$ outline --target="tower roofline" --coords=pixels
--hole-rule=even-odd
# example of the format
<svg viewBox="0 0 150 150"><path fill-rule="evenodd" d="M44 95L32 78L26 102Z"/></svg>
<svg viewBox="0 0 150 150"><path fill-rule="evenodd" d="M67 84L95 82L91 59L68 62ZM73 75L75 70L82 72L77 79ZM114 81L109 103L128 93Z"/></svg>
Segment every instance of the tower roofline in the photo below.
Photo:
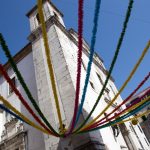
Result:
<svg viewBox="0 0 150 150"><path fill-rule="evenodd" d="M63 17L64 16L62 12L58 10L56 6L49 0L43 0L43 3L47 1L48 2L49 2L52 7L57 10L58 13ZM37 9L37 5L36 5L25 15L28 17Z"/></svg>

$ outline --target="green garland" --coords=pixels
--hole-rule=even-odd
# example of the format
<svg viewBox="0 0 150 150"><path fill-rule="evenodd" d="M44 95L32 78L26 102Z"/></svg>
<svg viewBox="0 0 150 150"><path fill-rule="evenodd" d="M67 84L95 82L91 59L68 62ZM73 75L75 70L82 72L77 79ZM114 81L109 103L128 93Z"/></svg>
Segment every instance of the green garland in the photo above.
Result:
<svg viewBox="0 0 150 150"><path fill-rule="evenodd" d="M11 65L19 81L27 95L33 105L35 109L38 113L42 119L51 130L52 131L57 135L59 136L59 135L53 128L43 114L36 102L31 93L24 80L19 70L18 69L17 65L15 63L8 47L6 43L2 34L0 32L0 44L3 50Z"/></svg>
<svg viewBox="0 0 150 150"><path fill-rule="evenodd" d="M74 133L78 132L87 122L91 116L98 104L100 100L105 89L110 77L112 72L118 56L119 54L120 49L123 41L124 37L127 27L128 22L131 15L132 6L133 4L133 0L130 0L127 11L124 23L123 24L123 28L118 42L114 57L111 64L108 74L107 78L106 79L103 87L96 101L96 102L91 111L85 120Z"/></svg>

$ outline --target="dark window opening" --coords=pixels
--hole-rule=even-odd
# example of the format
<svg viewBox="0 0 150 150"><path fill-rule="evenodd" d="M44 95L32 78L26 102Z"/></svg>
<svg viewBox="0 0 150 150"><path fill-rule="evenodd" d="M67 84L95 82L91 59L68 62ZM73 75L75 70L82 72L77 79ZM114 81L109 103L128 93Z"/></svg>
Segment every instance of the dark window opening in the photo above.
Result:
<svg viewBox="0 0 150 150"><path fill-rule="evenodd" d="M54 17L56 17L56 19L59 19L58 15L54 12Z"/></svg>
<svg viewBox="0 0 150 150"><path fill-rule="evenodd" d="M99 80L102 85L104 84L102 79L100 75L97 73L96 73Z"/></svg>
<svg viewBox="0 0 150 150"><path fill-rule="evenodd" d="M12 84L16 87L16 78L14 76L11 80ZM11 86L9 86L9 95L13 93L13 88L12 90Z"/></svg>
<svg viewBox="0 0 150 150"><path fill-rule="evenodd" d="M90 84L93 89L95 89L94 85L90 80Z"/></svg>
<svg viewBox="0 0 150 150"><path fill-rule="evenodd" d="M86 67L83 61L82 60L82 65L85 71L86 71Z"/></svg>
<svg viewBox="0 0 150 150"><path fill-rule="evenodd" d="M141 133L143 133L143 132L140 126L138 125L137 125Z"/></svg>
<svg viewBox="0 0 150 150"><path fill-rule="evenodd" d="M38 24L42 23L40 21L40 19L39 14L37 14L36 17Z"/></svg>
<svg viewBox="0 0 150 150"><path fill-rule="evenodd" d="M148 146L149 146L149 145L148 141L144 138Z"/></svg>

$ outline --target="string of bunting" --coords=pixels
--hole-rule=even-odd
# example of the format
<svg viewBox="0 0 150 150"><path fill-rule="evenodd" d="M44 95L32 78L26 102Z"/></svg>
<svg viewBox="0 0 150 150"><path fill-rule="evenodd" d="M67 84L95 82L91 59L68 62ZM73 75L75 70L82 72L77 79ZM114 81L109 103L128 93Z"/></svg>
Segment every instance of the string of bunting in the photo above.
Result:
<svg viewBox="0 0 150 150"><path fill-rule="evenodd" d="M85 121L79 126L80 127L73 132L78 132L86 123L89 119L97 106L99 102L106 87L112 72L118 56L119 54L120 49L124 38L127 27L128 22L131 14L133 4L133 0L130 0L129 3L128 8L126 14L125 20L123 24L123 28L119 39L118 42L117 47L115 52L114 57L111 64L108 74L102 89L96 101L96 102L93 107L91 111L85 120ZM94 119L91 124L95 121Z"/></svg>
<svg viewBox="0 0 150 150"><path fill-rule="evenodd" d="M99 115L88 124L83 128L85 128L90 126L99 118L104 114L109 107L113 104L120 94L124 89L127 85L135 73L140 64L144 58L146 54L147 53L150 46L150 41L148 41L148 42L139 59L132 70L130 74L120 89L113 99L103 110Z"/></svg>
<svg viewBox="0 0 150 150"><path fill-rule="evenodd" d="M14 60L6 43L2 34L0 32L0 44L14 71L19 81L27 95L32 104L39 115L41 119L37 116L23 97L19 91L12 82L5 69L0 62L0 72L4 77L7 82L22 103L28 111L39 124L39 125L33 122L28 118L21 113L13 106L0 94L0 100L4 105L0 104L0 108L13 116L19 120L28 124L40 131L46 134L58 137L65 137L71 134L79 134L93 131L101 129L110 126L118 125L122 123L136 119L150 113L150 110L148 110L143 113L129 119L125 119L135 114L150 104L150 96L145 98L144 96L139 99L136 99L135 102L120 112L109 118L107 118L111 115L123 105L130 100L130 99L150 77L150 71L144 79L137 87L124 101L108 114L104 117L102 119L98 120L109 108L117 99L118 97L130 81L147 53L150 46L150 42L149 40L136 64L118 92L111 101L100 113L100 114L86 125L86 124L96 108L101 98L106 87L118 57L124 38L127 28L128 23L130 18L133 5L134 1L133 0L129 0L129 2L125 18L122 31L118 41L114 56L111 63L108 74L102 89L99 94L95 103L91 111L88 115L84 122L76 129L75 128L76 125L82 112L88 85L92 64L93 59L96 40L96 36L98 27L98 22L101 4L101 0L96 0L94 16L91 43L90 50L89 59L84 87L79 108L78 109L79 102L80 86L81 76L82 48L83 40L82 42L83 36L83 15L84 9L83 11L84 0L78 0L78 44L77 65L76 88L75 103L73 117L70 129L67 132L64 128L59 103L57 92L53 67L51 57L51 51L48 42L48 40L42 5L42 0L37 0L38 4L38 8L39 18L40 19L43 38L45 49L47 63L49 75L52 87L57 113L58 118L60 126L60 134L55 130L48 121L40 109L32 95L19 70ZM43 119L44 123L40 120Z"/></svg>
<svg viewBox="0 0 150 150"><path fill-rule="evenodd" d="M96 41L96 37L98 26L99 12L100 12L101 0L96 0L95 5L94 19L93 22L94 23L92 33L91 44L90 49L89 60L87 70L85 82L82 96L81 100L81 104L80 104L76 120L76 125L82 112L83 107L85 99L87 89L90 75L91 69L93 58L95 46Z"/></svg>
<svg viewBox="0 0 150 150"><path fill-rule="evenodd" d="M115 112L117 111L115 110L117 110L123 105L129 101L127 100L131 100L130 99L143 85L149 78L150 76L150 71L148 74L144 79L137 87L124 101L113 110L108 114L104 117L95 123L91 126L88 128L93 128L93 126L95 126L105 119L107 118ZM116 114L118 115L114 115L112 119L115 118L116 118L120 115Z"/></svg>
<svg viewBox="0 0 150 150"><path fill-rule="evenodd" d="M44 16L42 8L42 0L38 0L38 9L39 17L41 24L43 38L44 42L46 57L48 67L49 75L51 81L53 93L55 101L57 113L60 126L61 133L62 132L64 132L63 124L62 122L62 118L60 110L59 102L56 88L54 73L52 64L51 59L51 55L49 46L48 41L47 33L46 31L46 27L45 23Z"/></svg>
<svg viewBox="0 0 150 150"><path fill-rule="evenodd" d="M49 123L47 119L45 117L37 104L30 91L21 74L15 62L14 61L9 49L1 33L0 35L0 41L2 48L12 67L12 68L14 71L20 83L28 97L35 109L37 111L39 115L45 123L51 130L53 132L58 135L59 135L53 128Z"/></svg>
<svg viewBox="0 0 150 150"><path fill-rule="evenodd" d="M78 108L79 102L80 87L81 71L82 54L82 50L83 38L83 12L84 14L83 10L84 0L78 0L78 54L77 63L78 61L77 66L77 70L76 85L76 91L75 100L74 113L71 126L70 130L68 134L68 135L72 132L74 128L77 115Z"/></svg>
<svg viewBox="0 0 150 150"><path fill-rule="evenodd" d="M79 134L93 131L105 128L111 126L115 124L118 124L119 122L124 123L124 121L123 120L135 114L141 110L145 107L150 104L150 100L149 102L150 97L150 96L148 97L145 99L144 98L144 102L143 103L145 103L136 108L132 110L128 113L124 115L119 117L113 121L110 122L105 124L105 125L100 126L89 130L84 131L86 130L80 131L77 133L75 134ZM141 103L143 102L139 102Z"/></svg>
<svg viewBox="0 0 150 150"><path fill-rule="evenodd" d="M8 109L8 107L3 106L5 105L0 104L0 109L1 109L7 113L13 116L19 120L26 123L24 120L14 113Z"/></svg>
<svg viewBox="0 0 150 150"><path fill-rule="evenodd" d="M37 125L26 117L21 113L7 101L4 97L0 95L0 101L4 103L2 104L6 105L1 107L1 108L15 117L19 120L20 120L30 125L38 130L42 131L43 133L55 136L52 132L52 134L50 133L46 130ZM14 112L9 111L11 110Z"/></svg>
<svg viewBox="0 0 150 150"><path fill-rule="evenodd" d="M45 125L33 111L29 105L18 90L14 85L11 80L4 68L2 64L0 64L0 71L1 73L4 77L8 83L9 85L17 96L22 103L28 111L39 124L44 128L46 129L44 130L46 130L51 134L53 134Z"/></svg>
<svg viewBox="0 0 150 150"><path fill-rule="evenodd" d="M132 104L117 114L117 115L110 118L105 121L95 124L85 129L89 129L94 128L100 125L106 123L104 122L111 121L113 119L115 119L119 117L120 117L120 115L124 114L131 111L131 110L135 110L133 109L137 108L149 100L150 97L147 98L141 101L142 98L144 98L144 96L140 99L138 99L134 102L138 104Z"/></svg>

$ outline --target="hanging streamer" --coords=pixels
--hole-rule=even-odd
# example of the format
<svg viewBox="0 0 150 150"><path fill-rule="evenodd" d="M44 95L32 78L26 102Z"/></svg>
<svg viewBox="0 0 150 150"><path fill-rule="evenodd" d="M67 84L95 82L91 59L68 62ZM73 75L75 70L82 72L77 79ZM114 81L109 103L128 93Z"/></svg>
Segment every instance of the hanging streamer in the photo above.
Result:
<svg viewBox="0 0 150 150"><path fill-rule="evenodd" d="M85 99L87 89L90 75L92 63L94 52L96 40L96 37L98 25L99 11L100 13L101 0L96 0L95 6L94 21L93 20L94 24L92 32L91 46L90 49L89 60L87 70L86 76L85 83L82 96L81 101L81 102L77 116L76 121L76 125L82 112L82 110Z"/></svg>
<svg viewBox="0 0 150 150"><path fill-rule="evenodd" d="M24 120L14 113L5 107L4 105L0 104L0 109L1 109L13 116L19 120L26 123Z"/></svg>
<svg viewBox="0 0 150 150"><path fill-rule="evenodd" d="M53 135L55 134L50 134L47 130L43 129L37 125L33 122L31 121L26 117L22 114L14 107L2 96L0 94L0 101L3 102L3 103L6 107L3 106L4 110L16 117L18 119L26 123L39 130L47 134ZM11 110L14 112L9 111Z"/></svg>
<svg viewBox="0 0 150 150"><path fill-rule="evenodd" d="M122 86L119 91L115 96L113 99L106 107L98 116L87 125L85 126L87 127L91 126L96 120L102 116L102 114L104 114L109 107L113 104L120 94L124 89L127 85L133 76L140 64L144 58L146 54L147 53L150 46L150 41L149 41L146 46L142 53L142 54L138 61L131 72L127 79Z"/></svg>
<svg viewBox="0 0 150 150"><path fill-rule="evenodd" d="M51 61L51 56L50 49L49 47L47 34L46 29L45 23L44 16L42 8L42 0L38 0L38 7L39 19L40 17L42 31L44 43L45 48L46 58L48 66L49 76L51 80L52 88L55 101L57 112L59 122L61 131L63 134L64 130L62 120L60 109L58 98L57 93L56 87L54 74L53 67Z"/></svg>
<svg viewBox="0 0 150 150"><path fill-rule="evenodd" d="M130 99L141 87L149 78L150 76L150 71L148 74L144 79L137 87L124 101L123 99L123 102L119 105L112 111L104 117L97 122L95 123L91 126L89 127L94 127L92 126L96 125L102 121L107 118L117 110L129 100L130 100ZM116 117L115 115L115 119L118 115L118 113Z"/></svg>
<svg viewBox="0 0 150 150"><path fill-rule="evenodd" d="M135 102L138 104L133 104L126 108L122 111L117 114L117 115L110 118L105 121L95 124L85 129L89 129L94 128L100 125L106 123L104 122L111 121L113 119L115 119L119 117L121 115L131 111L137 108L149 100L150 96L147 98L141 101L142 98L144 98L144 95L141 99L137 99Z"/></svg>
<svg viewBox="0 0 150 150"><path fill-rule="evenodd" d="M33 111L31 108L22 96L21 94L16 87L15 87L7 73L1 63L0 65L0 71L10 86L19 99L29 112L40 125L44 128L51 134L53 133L43 124L43 123Z"/></svg>
<svg viewBox="0 0 150 150"><path fill-rule="evenodd" d="M100 100L105 89L111 75L111 71L112 72L118 56L119 54L120 49L123 41L124 37L127 27L128 22L130 17L133 3L133 0L130 0L126 15L125 20L123 24L123 28L119 39L118 44L116 49L115 54L110 67L107 78L106 79L103 87L96 101L96 102L91 111L85 120L79 127L76 131L75 129L75 132L79 131L86 123L89 119L97 106ZM93 123L92 121L91 125Z"/></svg>
<svg viewBox="0 0 150 150"><path fill-rule="evenodd" d="M78 56L77 63L78 61L77 66L77 72L76 85L76 89L75 102L74 113L71 126L69 133L66 135L69 135L73 130L75 126L75 124L78 108L79 100L80 86L81 70L82 54L82 47L83 41L82 43L83 37L83 10L84 0L78 0Z"/></svg>
<svg viewBox="0 0 150 150"><path fill-rule="evenodd" d="M5 54L9 61L19 81L27 95L29 99L33 105L35 109L38 113L39 115L45 123L55 134L59 135L53 128L49 123L45 117L37 104L30 91L23 78L19 70L18 69L17 65L15 63L8 47L1 33L0 34L0 43L4 52L5 52Z"/></svg>
<svg viewBox="0 0 150 150"><path fill-rule="evenodd" d="M133 110L129 113L124 115L125 116L118 117L116 120L112 121L111 122L99 127L94 128L94 129L83 131L78 132L77 134L89 132L101 129L105 128L109 126L111 126L115 124L118 124L119 122L124 123L124 121L123 120L135 114L141 110L145 107L150 104L150 101L147 101L147 102L137 108ZM147 99L150 98L149 96Z"/></svg>

